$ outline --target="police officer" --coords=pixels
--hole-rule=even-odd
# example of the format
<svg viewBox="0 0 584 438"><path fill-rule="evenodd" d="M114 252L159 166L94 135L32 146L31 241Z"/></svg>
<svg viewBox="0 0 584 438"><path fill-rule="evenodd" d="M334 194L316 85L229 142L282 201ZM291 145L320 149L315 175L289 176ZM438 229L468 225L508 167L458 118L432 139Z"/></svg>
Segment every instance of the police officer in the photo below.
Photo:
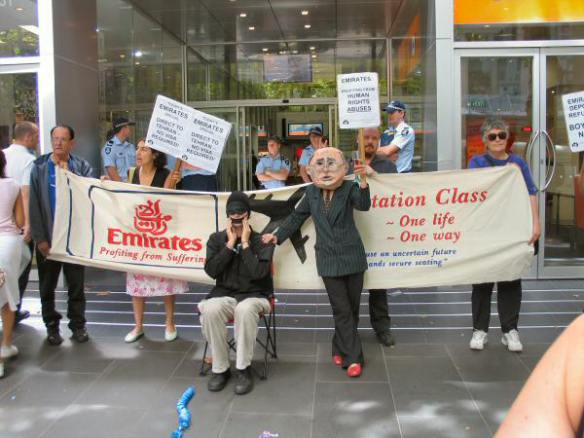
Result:
<svg viewBox="0 0 584 438"><path fill-rule="evenodd" d="M102 157L105 173L112 181L122 181L127 182L129 168L136 165L136 151L135 146L127 141L131 133L131 127L136 123L124 118L116 118L113 122L112 131L113 135L104 146L102 150Z"/></svg>
<svg viewBox="0 0 584 438"><path fill-rule="evenodd" d="M309 130L309 135L310 145L304 148L304 149L298 163L300 172L300 175L305 183L312 182L307 172L306 167L309 163L316 149L328 146L328 141L323 139L323 133L322 129L318 126L314 126Z"/></svg>
<svg viewBox="0 0 584 438"><path fill-rule="evenodd" d="M412 164L414 152L415 138L414 130L404 121L406 113L406 108L405 104L397 100L393 100L387 104L384 109L388 114L388 120L390 127L384 134L384 140L392 139L388 145L381 143L381 147L377 150L377 154L388 157L396 162L397 169L398 173L408 173L412 171ZM393 133L393 138L390 137Z"/></svg>
<svg viewBox="0 0 584 438"><path fill-rule="evenodd" d="M264 189L270 189L284 187L291 168L291 164L289 160L280 154L280 152L282 141L279 137L273 136L268 139L268 150L269 154L261 158L256 167L255 172Z"/></svg>

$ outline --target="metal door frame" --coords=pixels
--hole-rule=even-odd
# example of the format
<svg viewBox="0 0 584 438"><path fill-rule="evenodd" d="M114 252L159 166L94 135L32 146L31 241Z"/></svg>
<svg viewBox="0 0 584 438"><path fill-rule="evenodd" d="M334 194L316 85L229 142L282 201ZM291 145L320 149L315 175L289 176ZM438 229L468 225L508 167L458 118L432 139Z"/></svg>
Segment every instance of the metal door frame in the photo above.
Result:
<svg viewBox="0 0 584 438"><path fill-rule="evenodd" d="M538 268L539 278L581 278L583 265L574 265L564 266L558 265L546 266L545 261L545 225L545 192L540 192L539 197L539 202L540 216L544 222L542 222L542 231L540 249L540 253L538 259ZM540 57L539 88L539 102L540 108L544 109L548 108L547 103L547 60L548 56L584 56L584 48L576 46L564 46L562 47L541 47L539 57ZM552 140L547 132L547 111L541 110L539 116L538 125L542 132L541 139L542 142L551 142L540 147L540 152L550 145L555 157L555 148ZM540 184L549 184L554 176L553 172L549 181L545 181L545 172L540 172L540 176L539 180ZM540 160L540 169L545 169L545 154Z"/></svg>

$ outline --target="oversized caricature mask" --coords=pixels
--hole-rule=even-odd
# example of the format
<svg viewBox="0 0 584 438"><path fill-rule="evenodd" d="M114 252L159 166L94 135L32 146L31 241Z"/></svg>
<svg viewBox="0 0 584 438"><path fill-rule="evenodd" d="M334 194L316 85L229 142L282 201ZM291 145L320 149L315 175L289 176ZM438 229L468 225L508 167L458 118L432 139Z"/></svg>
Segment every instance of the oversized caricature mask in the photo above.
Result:
<svg viewBox="0 0 584 438"><path fill-rule="evenodd" d="M308 166L308 172L312 180L317 187L328 190L334 190L342 184L344 178L348 171L348 167L341 151L333 147L324 147L316 150Z"/></svg>

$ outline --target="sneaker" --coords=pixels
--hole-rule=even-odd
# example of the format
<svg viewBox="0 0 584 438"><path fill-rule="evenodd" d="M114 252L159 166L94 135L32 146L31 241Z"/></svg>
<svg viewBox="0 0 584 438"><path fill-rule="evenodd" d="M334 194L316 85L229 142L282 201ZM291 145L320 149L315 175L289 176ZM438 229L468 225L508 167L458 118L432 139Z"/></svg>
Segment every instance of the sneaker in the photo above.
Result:
<svg viewBox="0 0 584 438"><path fill-rule="evenodd" d="M12 345L8 346L2 346L0 349L0 358L5 359L6 359L17 356L19 352L16 346Z"/></svg>
<svg viewBox="0 0 584 438"><path fill-rule="evenodd" d="M347 375L350 377L355 378L360 376L362 372L362 365L358 363L354 363L350 365L349 366L347 370Z"/></svg>
<svg viewBox="0 0 584 438"><path fill-rule="evenodd" d="M71 339L79 343L83 343L88 341L89 340L89 336L87 330L83 327L81 328L73 329Z"/></svg>
<svg viewBox="0 0 584 438"><path fill-rule="evenodd" d="M212 373L212 377L208 380L208 390L212 392L217 392L223 390L226 385L231 377L231 372L229 368L225 372L221 373Z"/></svg>
<svg viewBox="0 0 584 438"><path fill-rule="evenodd" d="M234 389L235 394L239 395L243 395L248 393L252 391L254 384L251 366L249 366L243 370L237 370L237 380Z"/></svg>
<svg viewBox="0 0 584 438"><path fill-rule="evenodd" d="M503 345L507 346L508 350L512 352L521 352L523 349L519 336L518 330L513 329L507 333L504 333L501 341Z"/></svg>
<svg viewBox="0 0 584 438"><path fill-rule="evenodd" d="M488 342L487 334L485 331L479 330L474 330L472 336L470 343L470 349L475 350L482 350L484 349L484 345Z"/></svg>
<svg viewBox="0 0 584 438"><path fill-rule="evenodd" d="M21 321L30 317L30 312L26 310L19 310L21 311L17 311L15 315L15 320L14 325L16 325L20 323Z"/></svg>
<svg viewBox="0 0 584 438"><path fill-rule="evenodd" d="M55 346L62 344L63 340L61 336L58 328L51 328L47 330L47 341L50 345Z"/></svg>

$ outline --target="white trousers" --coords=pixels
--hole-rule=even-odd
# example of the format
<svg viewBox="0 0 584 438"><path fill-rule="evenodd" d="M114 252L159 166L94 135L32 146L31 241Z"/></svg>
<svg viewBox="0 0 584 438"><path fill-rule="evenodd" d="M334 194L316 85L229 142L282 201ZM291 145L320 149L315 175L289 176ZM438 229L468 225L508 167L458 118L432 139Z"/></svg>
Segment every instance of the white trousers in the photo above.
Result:
<svg viewBox="0 0 584 438"><path fill-rule="evenodd" d="M210 345L213 357L212 368L212 373L223 373L229 368L229 351L226 324L230 319L234 319L234 330L236 345L236 368L242 370L251 365L258 330L259 314L270 312L270 305L268 300L264 298L247 298L238 303L236 299L231 297L218 297L204 300L198 304L203 334Z"/></svg>

